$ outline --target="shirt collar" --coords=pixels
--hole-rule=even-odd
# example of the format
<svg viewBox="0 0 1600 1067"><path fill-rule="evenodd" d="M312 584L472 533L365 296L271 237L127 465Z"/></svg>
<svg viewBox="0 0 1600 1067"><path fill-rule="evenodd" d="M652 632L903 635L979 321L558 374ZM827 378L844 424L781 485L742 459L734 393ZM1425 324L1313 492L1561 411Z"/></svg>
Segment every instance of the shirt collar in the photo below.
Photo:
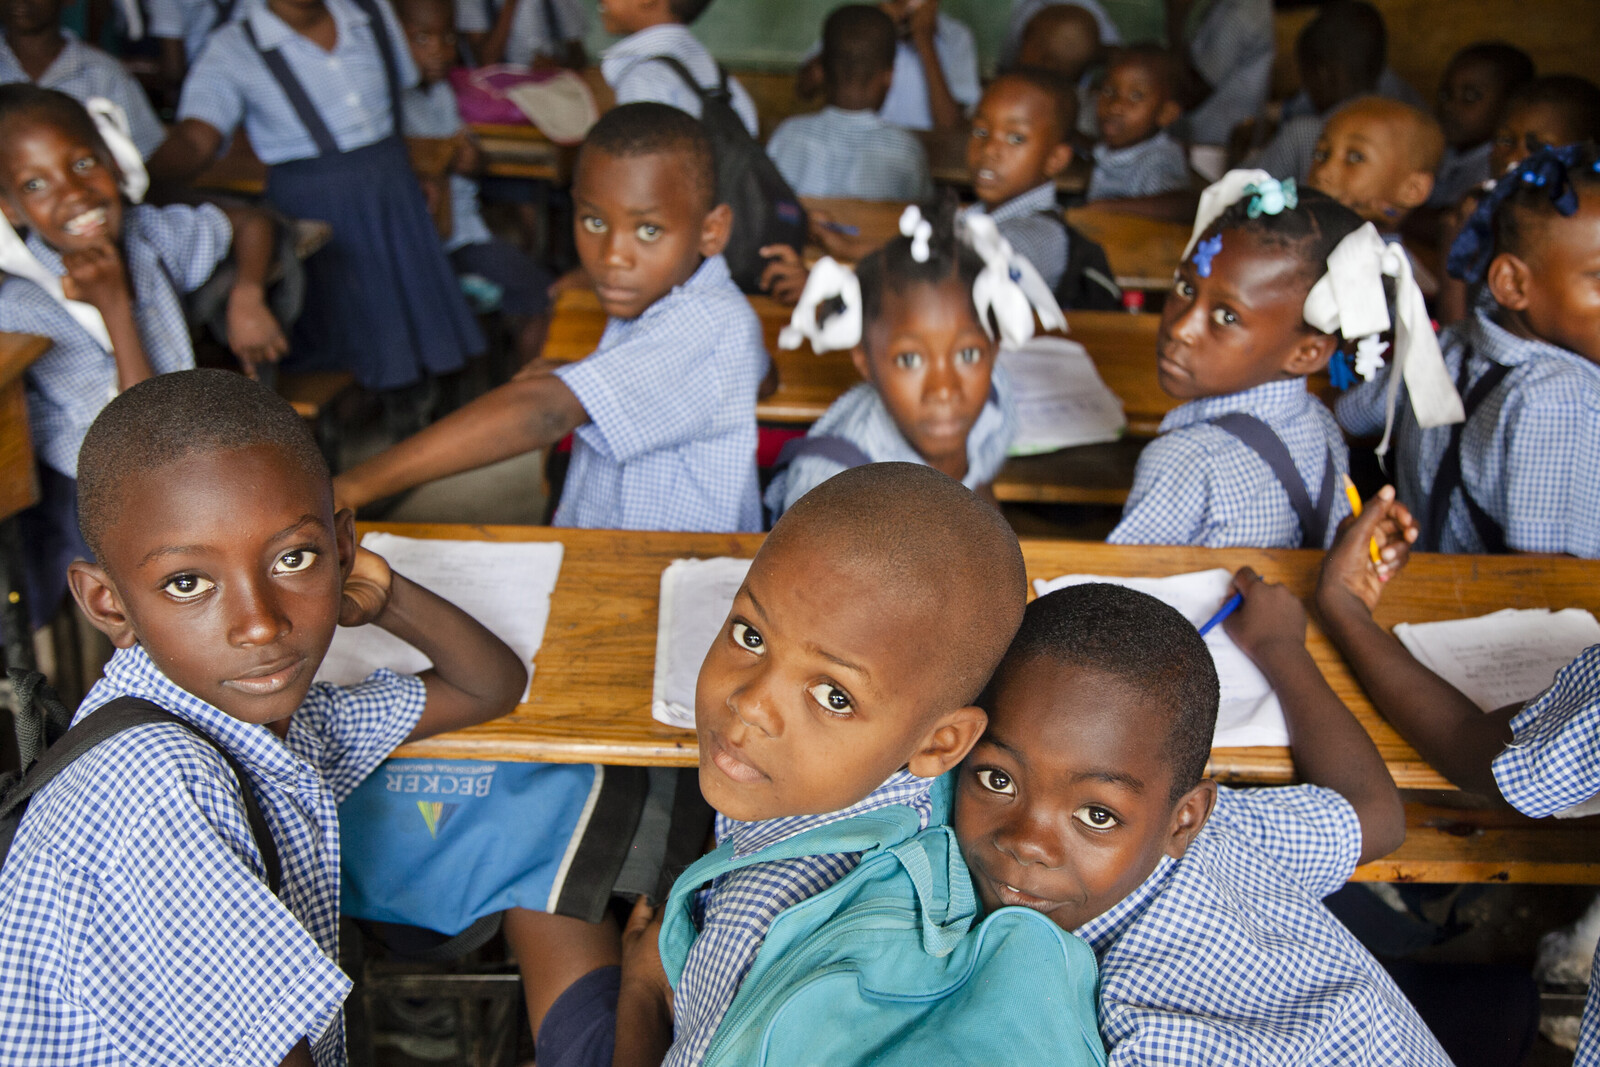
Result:
<svg viewBox="0 0 1600 1067"><path fill-rule="evenodd" d="M741 858L804 832L865 813L894 805L905 805L917 811L925 827L931 812L930 790L935 779L921 778L902 768L857 804L838 811L786 817L753 822L740 822L717 815L716 824L718 840L734 840L734 855Z"/></svg>
<svg viewBox="0 0 1600 1067"><path fill-rule="evenodd" d="M78 71L84 64L84 45L71 29L63 27L60 31L64 39L64 45L56 57L45 70L37 84L44 86L57 82ZM25 79L26 75L5 34L0 33L0 62L11 66Z"/></svg>
<svg viewBox="0 0 1600 1067"><path fill-rule="evenodd" d="M1163 855L1154 870L1139 887L1104 913L1078 927L1074 933L1088 942L1098 959L1103 961L1105 953L1133 925L1159 893L1163 891L1172 877L1177 862L1169 856Z"/></svg>
<svg viewBox="0 0 1600 1067"><path fill-rule="evenodd" d="M1208 421L1221 415L1239 412L1251 413L1270 423L1273 417L1292 418L1302 414L1313 401L1306 387L1305 378L1272 381L1237 393L1200 398L1186 403L1169 412L1160 425L1159 432L1164 433Z"/></svg>
<svg viewBox="0 0 1600 1067"><path fill-rule="evenodd" d="M1500 325L1482 310L1477 310L1464 327L1462 335L1471 351L1502 365L1513 366L1539 359L1555 358L1580 365L1591 373L1600 373L1600 368L1577 354L1542 339L1518 337Z"/></svg>
<svg viewBox="0 0 1600 1067"><path fill-rule="evenodd" d="M693 35L687 26L675 23L665 23L641 30L627 36L609 48L604 54L602 60L603 66L610 65L612 61L635 58L646 58L669 53L686 38L694 40ZM612 71L602 71L608 78Z"/></svg>
<svg viewBox="0 0 1600 1067"><path fill-rule="evenodd" d="M832 105L826 105L819 114L826 116L840 123L846 123L866 127L876 127L883 124L877 111L871 110L852 110L840 108Z"/></svg>
<svg viewBox="0 0 1600 1067"><path fill-rule="evenodd" d="M279 47L300 35L278 16L269 10L265 2L257 2L252 5L248 15L256 41L262 50L271 50ZM334 51L339 52L346 44L348 31L355 26L367 24L369 19L365 12L341 0L325 0L326 6L336 25L336 41Z"/></svg>
<svg viewBox="0 0 1600 1067"><path fill-rule="evenodd" d="M719 254L706 257L689 278L650 305L633 320L610 320L623 323L642 323L657 315L667 313L667 305L676 302L675 298L702 290L724 287L731 284L731 276L724 257Z"/></svg>
<svg viewBox="0 0 1600 1067"><path fill-rule="evenodd" d="M1054 182L1045 182L1026 192L1020 194L992 209L987 209L981 203L974 206L980 210L985 211L998 222L1045 212L1054 214L1059 210L1056 198L1056 188Z"/></svg>
<svg viewBox="0 0 1600 1067"><path fill-rule="evenodd" d="M1097 164L1128 164L1136 162L1145 155L1160 149L1164 140L1170 140L1164 130L1158 130L1154 135L1146 139L1119 149L1113 148L1103 143L1097 143L1093 149L1093 156Z"/></svg>

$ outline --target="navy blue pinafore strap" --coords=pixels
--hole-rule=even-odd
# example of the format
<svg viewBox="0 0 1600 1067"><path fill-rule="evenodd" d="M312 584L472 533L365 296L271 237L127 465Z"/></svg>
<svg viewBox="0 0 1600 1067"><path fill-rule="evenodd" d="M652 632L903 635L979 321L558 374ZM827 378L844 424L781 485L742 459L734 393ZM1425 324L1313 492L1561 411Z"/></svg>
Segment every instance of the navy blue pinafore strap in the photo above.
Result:
<svg viewBox="0 0 1600 1067"><path fill-rule="evenodd" d="M1461 450L1466 427L1488 396L1505 379L1511 367L1491 361L1488 370L1468 389L1468 369L1472 354L1470 349L1464 352L1457 378L1457 392L1463 397L1464 419L1450 428L1450 438L1432 485L1428 501L1427 523L1420 532L1418 550L1439 551L1448 522L1452 498L1458 489L1470 520L1485 552L1500 554L1509 551L1503 528L1474 498L1463 477Z"/></svg>
<svg viewBox="0 0 1600 1067"><path fill-rule="evenodd" d="M1269 467L1287 494L1298 519L1301 535L1300 546L1320 548L1325 544L1335 487L1336 471L1331 449L1327 451L1321 488L1317 499L1313 502L1306 484L1299 472L1288 449L1277 434L1263 421L1246 413L1235 412L1210 420L1211 424L1231 434L1253 450Z"/></svg>
<svg viewBox="0 0 1600 1067"><path fill-rule="evenodd" d="M847 438L831 435L816 435L792 439L783 445L774 464L774 471L787 469L794 461L805 456L816 456L841 464L847 469L869 464L873 461L865 452Z"/></svg>

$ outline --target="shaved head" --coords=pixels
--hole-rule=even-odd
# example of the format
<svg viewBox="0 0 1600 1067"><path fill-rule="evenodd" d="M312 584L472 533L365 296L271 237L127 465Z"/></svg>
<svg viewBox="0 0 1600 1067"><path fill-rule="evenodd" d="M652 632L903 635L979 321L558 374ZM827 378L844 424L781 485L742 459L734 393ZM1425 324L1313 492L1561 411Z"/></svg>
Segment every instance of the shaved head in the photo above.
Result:
<svg viewBox="0 0 1600 1067"><path fill-rule="evenodd" d="M1380 138L1404 146L1412 169L1432 173L1437 170L1445 148L1445 137L1442 127L1432 115L1399 101L1375 95L1361 97L1344 105L1335 114L1345 121L1357 121L1370 128L1382 127L1384 132Z"/></svg>
<svg viewBox="0 0 1600 1067"><path fill-rule="evenodd" d="M1102 56L1102 46L1099 23L1091 12L1075 4L1052 4L1039 11L1027 24L1022 36L1017 59L1019 65L1044 67L1075 81Z"/></svg>

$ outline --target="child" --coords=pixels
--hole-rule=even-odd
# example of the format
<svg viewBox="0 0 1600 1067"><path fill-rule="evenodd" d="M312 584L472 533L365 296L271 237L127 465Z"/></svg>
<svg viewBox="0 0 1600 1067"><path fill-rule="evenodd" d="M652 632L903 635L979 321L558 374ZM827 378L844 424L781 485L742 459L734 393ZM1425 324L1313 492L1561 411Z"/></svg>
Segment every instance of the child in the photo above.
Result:
<svg viewBox="0 0 1600 1067"><path fill-rule="evenodd" d="M1600 305L1574 296L1592 288L1593 262L1600 257L1600 176L1593 144L1543 150L1528 157L1482 201L1451 251L1450 272L1471 285L1484 284L1499 308L1491 314L1481 309L1447 330L1442 340L1447 374L1463 400L1464 421L1425 428L1405 403L1393 423L1398 497L1419 519L1424 550L1452 552L1553 552L1600 558L1600 483L1591 475L1600 442ZM1353 435L1373 434L1386 426L1385 402L1391 370L1339 398L1339 423Z"/></svg>
<svg viewBox="0 0 1600 1067"><path fill-rule="evenodd" d="M1013 25L1018 14L1032 7L1034 12L1025 22L1015 46L1015 63L1002 63L1001 69L1033 67L1052 71L1077 89L1078 116L1076 134L1092 140L1097 134L1094 79L1103 63L1106 47L1119 41L1114 33L1108 35L1101 24L1110 20L1086 7L1071 3L1053 2L1041 7L1024 3L1013 9Z"/></svg>
<svg viewBox="0 0 1600 1067"><path fill-rule="evenodd" d="M501 291L499 305L517 339L518 366L538 358L547 324L549 273L526 254L490 233L479 211L477 182L469 176L479 169L480 157L476 143L460 118L453 89L445 76L455 59L456 44L450 0L401 0L396 9L421 80L405 92L402 101L405 132L409 136L456 139L457 147L447 188L438 191L450 196L452 231L443 245L459 275L477 275L494 283Z"/></svg>
<svg viewBox="0 0 1600 1067"><path fill-rule="evenodd" d="M1234 171L1206 192L1202 200L1221 214L1198 216L1191 246L1164 307L1158 336L1157 375L1163 391L1186 402L1164 417L1160 436L1140 454L1133 488L1111 542L1267 547L1325 547L1348 506L1336 483L1348 465L1348 452L1331 414L1306 389L1305 377L1325 367L1341 344L1339 338L1307 323L1307 295L1326 273L1329 256L1362 222L1351 211L1323 194L1279 184L1262 172Z"/></svg>
<svg viewBox="0 0 1600 1067"><path fill-rule="evenodd" d="M1005 460L1016 429L1016 416L1004 378L994 378L997 347L973 301L973 284L985 264L946 219L933 229L920 261L916 240L900 236L859 263L861 330L850 349L855 366L865 380L836 400L802 440L789 447L766 491L765 500L775 520L817 484L847 468L870 462L905 461L927 464L974 490L985 492Z"/></svg>
<svg viewBox="0 0 1600 1067"><path fill-rule="evenodd" d="M1600 140L1600 88L1591 81L1576 75L1558 74L1534 79L1515 92L1508 101L1494 139L1490 160L1491 178L1499 178L1530 154L1543 148Z"/></svg>
<svg viewBox="0 0 1600 1067"><path fill-rule="evenodd" d="M573 0L461 0L455 7L455 27L465 39L478 66L504 63L539 70L563 67L579 71L588 64L583 41L589 30L589 16L586 6Z"/></svg>
<svg viewBox="0 0 1600 1067"><path fill-rule="evenodd" d="M0 87L0 201L8 225L0 233L0 330L39 334L51 338L52 348L28 369L25 379L30 428L38 463L41 502L22 515L30 607L36 626L53 617L65 593L68 563L93 556L79 534L75 514L77 458L86 431L111 397L150 376L195 365L182 299L205 282L232 247L239 270L227 306L228 339L246 367L278 358L286 344L264 301L264 284L272 255L272 223L256 210L124 204L122 187L142 198L146 178L136 149L110 117L92 118L81 103L58 91L17 82Z"/></svg>
<svg viewBox="0 0 1600 1067"><path fill-rule="evenodd" d="M1436 111L1448 148L1438 168L1438 176L1430 205L1447 208L1497 173L1491 170L1490 160L1494 137L1509 96L1534 77L1534 63L1523 51L1503 42L1486 42L1468 46L1452 56L1439 86Z"/></svg>
<svg viewBox="0 0 1600 1067"><path fill-rule="evenodd" d="M157 179L191 180L215 158L225 138L243 123L255 152L268 167L266 199L289 217L321 219L332 225L332 242L306 261L306 300L292 336L292 367L351 371L363 387L383 394L393 428L402 430L425 418L427 379L461 369L467 357L482 353L485 344L442 249L401 135L401 96L418 80L406 40L386 0L266 0L215 32L184 85L177 124L150 164Z"/></svg>
<svg viewBox="0 0 1600 1067"><path fill-rule="evenodd" d="M649 103L621 106L606 113L590 132L579 157L573 187L577 252L610 319L595 354L552 371L531 369L418 434L341 475L336 484L341 503L357 508L427 481L549 446L575 430L572 462L554 525L591 528L754 532L762 527L755 460L755 395L769 363L756 314L730 279L720 251L727 239L730 211L714 202L714 170L710 143L699 123L674 107Z"/></svg>
<svg viewBox="0 0 1600 1067"><path fill-rule="evenodd" d="M728 75L689 29L711 0L609 0L599 9L605 32L624 38L605 52L600 70L618 105L636 102L655 102L670 105L697 118L701 116L701 98L669 64L656 60L663 55L679 61L702 89L715 89L724 79L731 105L753 138L759 136L759 121L754 102L740 82Z"/></svg>
<svg viewBox="0 0 1600 1067"><path fill-rule="evenodd" d="M71 581L78 605L118 649L79 711L78 721L121 694L149 699L205 733L249 772L242 784L211 746L177 725L147 725L119 733L84 755L33 798L0 876L0 996L6 1001L6 1056L27 1063L345 1063L342 1003L352 985L339 966L339 848L336 805L400 743L476 724L510 710L526 682L527 666L496 637L453 605L393 573L379 556L357 549L351 513L335 513L326 464L299 415L265 388L227 370L192 370L146 380L113 400L91 428L80 456L80 519L98 563L74 562ZM376 625L420 649L435 665L418 677L379 671L352 689L311 683L337 625ZM241 798L242 785L253 791L281 860L281 889L270 891Z"/></svg>
<svg viewBox="0 0 1600 1067"><path fill-rule="evenodd" d="M1040 911L1088 941L1100 962L1099 1025L1112 1063L1449 1064L1449 1059L1387 974L1320 901L1345 883L1357 865L1384 856L1405 839L1404 813L1398 793L1371 739L1324 681L1304 645L1306 614L1292 594L1243 567L1234 580L1244 604L1224 626L1271 682L1283 705L1297 774L1307 785L1235 791L1204 778L1218 708L1218 681L1211 655L1189 621L1154 598L1114 585L1071 586L1035 600L983 699L989 726L959 771L953 824L980 896L988 908L1019 905Z"/></svg>
<svg viewBox="0 0 1600 1067"><path fill-rule="evenodd" d="M827 105L820 113L787 118L772 134L766 149L792 190L799 196L923 202L933 196L925 149L913 134L882 119L878 113L889 90L897 41L893 20L877 7L855 4L834 9L824 24L821 58Z"/></svg>
<svg viewBox="0 0 1600 1067"><path fill-rule="evenodd" d="M1398 229L1411 212L1429 201L1444 145L1444 135L1438 123L1429 115L1405 104L1379 96L1363 96L1343 105L1328 118L1316 142L1308 184L1341 202L1365 220L1373 223L1388 240L1398 240Z"/></svg>
<svg viewBox="0 0 1600 1067"><path fill-rule="evenodd" d="M94 97L105 97L119 106L126 115L132 138L141 156L148 157L162 142L165 132L142 88L115 58L83 42L60 27L61 0L19 0L0 11L0 26L4 31L4 39L0 41L0 83L31 82L43 88L59 90L83 103Z"/></svg>
<svg viewBox="0 0 1600 1067"><path fill-rule="evenodd" d="M1097 96L1096 111L1101 140L1094 148L1095 164L1086 193L1088 201L1150 197L1189 190L1191 182L1185 149L1164 130L1180 116L1175 73L1169 53L1154 45L1125 48L1114 53Z"/></svg>

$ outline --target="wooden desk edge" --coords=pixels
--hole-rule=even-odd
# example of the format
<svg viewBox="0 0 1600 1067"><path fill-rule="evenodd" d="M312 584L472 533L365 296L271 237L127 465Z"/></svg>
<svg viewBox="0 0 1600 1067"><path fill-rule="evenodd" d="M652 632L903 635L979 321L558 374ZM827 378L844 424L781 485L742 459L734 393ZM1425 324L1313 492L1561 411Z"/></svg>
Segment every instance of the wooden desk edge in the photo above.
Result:
<svg viewBox="0 0 1600 1067"><path fill-rule="evenodd" d="M0 333L0 389L21 378L29 366L49 350L53 342L47 337L24 333Z"/></svg>

